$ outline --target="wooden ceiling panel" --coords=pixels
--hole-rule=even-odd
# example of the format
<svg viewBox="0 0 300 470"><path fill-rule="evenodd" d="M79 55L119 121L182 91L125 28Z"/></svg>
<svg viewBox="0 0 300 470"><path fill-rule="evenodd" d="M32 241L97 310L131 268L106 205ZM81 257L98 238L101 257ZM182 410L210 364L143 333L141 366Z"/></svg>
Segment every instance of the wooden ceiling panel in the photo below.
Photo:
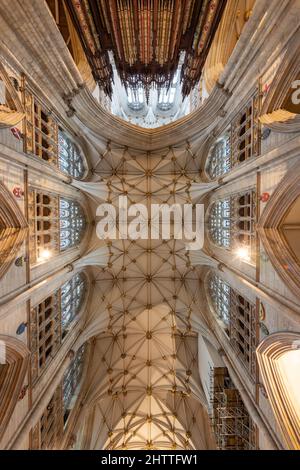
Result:
<svg viewBox="0 0 300 470"><path fill-rule="evenodd" d="M183 95L187 96L199 80L213 38L221 18L226 2L225 0L112 0L108 1L100 0L67 0L67 4L82 42L84 50L93 72L94 78L110 97L112 93L113 72L108 52L112 50L118 72L122 82L126 88L132 88L143 87L147 93L152 85L160 88L169 86L177 70L181 51L186 53L182 71Z"/></svg>

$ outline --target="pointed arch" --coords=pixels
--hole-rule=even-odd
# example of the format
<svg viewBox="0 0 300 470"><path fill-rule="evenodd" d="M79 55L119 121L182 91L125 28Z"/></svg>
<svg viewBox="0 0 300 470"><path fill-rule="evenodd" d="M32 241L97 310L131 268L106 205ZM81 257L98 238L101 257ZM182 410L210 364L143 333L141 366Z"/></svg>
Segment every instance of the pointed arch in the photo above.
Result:
<svg viewBox="0 0 300 470"><path fill-rule="evenodd" d="M300 402L299 398L300 376L300 333L284 332L274 334L269 336L264 339L257 349L257 357L263 382L267 392L269 400L284 439L289 449L300 450Z"/></svg>
<svg viewBox="0 0 300 470"><path fill-rule="evenodd" d="M300 50L299 42L300 38L300 31L293 37L290 45L287 49L279 68L269 90L263 105L260 119L261 123L267 126L275 132L296 132L300 130L300 105L294 104L292 100L293 93L297 91L293 86L300 78L300 62L299 58ZM297 97L299 96L299 92L297 92Z"/></svg>
<svg viewBox="0 0 300 470"><path fill-rule="evenodd" d="M26 220L14 198L10 192L1 181L0 183L0 278L5 274L25 239L28 229L28 225Z"/></svg>
<svg viewBox="0 0 300 470"><path fill-rule="evenodd" d="M5 91L9 98L9 103L0 104L0 128L7 127L11 127L15 126L25 117L25 113L24 108L20 99L17 92L12 84L9 76L4 66L0 60L0 80L4 83Z"/></svg>
<svg viewBox="0 0 300 470"><path fill-rule="evenodd" d="M274 267L282 279L293 292L295 295L300 296L299 290L300 286L300 244L298 243L300 231L300 213L299 209L300 201L300 176L297 163L288 173L279 184L263 213L258 224L257 230L269 258Z"/></svg>
<svg viewBox="0 0 300 470"><path fill-rule="evenodd" d="M3 355L2 359L0 362L0 439L2 438L20 395L20 394L28 367L30 353L26 345L21 341L9 336L4 335L0 335L0 345Z"/></svg>

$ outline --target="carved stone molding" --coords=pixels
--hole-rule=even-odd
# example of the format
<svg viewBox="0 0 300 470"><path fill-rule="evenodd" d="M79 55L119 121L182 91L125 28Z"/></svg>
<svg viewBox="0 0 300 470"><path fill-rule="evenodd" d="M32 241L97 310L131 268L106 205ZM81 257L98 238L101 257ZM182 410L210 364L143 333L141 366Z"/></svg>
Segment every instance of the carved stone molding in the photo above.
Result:
<svg viewBox="0 0 300 470"><path fill-rule="evenodd" d="M274 193L261 216L257 228L258 233L268 256L276 271L294 294L300 297L300 266L299 262L287 241L282 230L282 225L285 217L297 199L300 195L300 175L297 163L283 179Z"/></svg>
<svg viewBox="0 0 300 470"><path fill-rule="evenodd" d="M3 183L0 182L0 278L4 275L15 258L26 236L28 229L28 224L13 196Z"/></svg>
<svg viewBox="0 0 300 470"><path fill-rule="evenodd" d="M4 353L4 364L0 364L0 441L7 427L9 421L20 396L28 366L30 352L25 344L19 340L10 336L0 335L0 343Z"/></svg>
<svg viewBox="0 0 300 470"><path fill-rule="evenodd" d="M257 357L264 386L272 408L286 444L289 449L300 450L300 427L299 412L296 402L292 398L291 389L280 364L280 360L289 352L296 351L300 348L300 333L284 332L271 335L264 339L257 349Z"/></svg>
<svg viewBox="0 0 300 470"><path fill-rule="evenodd" d="M300 130L300 114L292 111L297 107L292 105L292 85L294 81L299 80L300 76L300 31L293 38L291 43L287 49L279 68L269 90L263 105L260 119L261 123L265 125L270 129L276 132L284 132L282 133L296 132ZM290 109L288 109L288 100L290 100Z"/></svg>

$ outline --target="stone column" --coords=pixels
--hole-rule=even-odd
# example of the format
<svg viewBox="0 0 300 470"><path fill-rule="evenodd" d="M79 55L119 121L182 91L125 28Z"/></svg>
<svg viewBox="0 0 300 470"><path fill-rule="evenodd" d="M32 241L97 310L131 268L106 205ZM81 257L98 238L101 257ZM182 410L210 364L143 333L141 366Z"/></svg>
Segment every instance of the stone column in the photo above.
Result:
<svg viewBox="0 0 300 470"><path fill-rule="evenodd" d="M29 412L16 436L13 437L7 446L7 449L16 450L21 449L24 441L27 437L32 428L36 425L43 412L47 406L51 399L55 391L61 382L63 378L65 372L71 363L74 356L74 353L71 349L65 358L59 371L52 381L39 401Z"/></svg>
<svg viewBox="0 0 300 470"><path fill-rule="evenodd" d="M44 285L48 285L55 280L56 283L61 280L63 284L66 280L66 276L73 271L73 265L68 265L52 275L37 279L30 283L13 292L8 299L2 299L3 304L0 307L0 318L7 316L10 312L14 312L14 308L21 303L25 302L31 298L35 292L39 291Z"/></svg>

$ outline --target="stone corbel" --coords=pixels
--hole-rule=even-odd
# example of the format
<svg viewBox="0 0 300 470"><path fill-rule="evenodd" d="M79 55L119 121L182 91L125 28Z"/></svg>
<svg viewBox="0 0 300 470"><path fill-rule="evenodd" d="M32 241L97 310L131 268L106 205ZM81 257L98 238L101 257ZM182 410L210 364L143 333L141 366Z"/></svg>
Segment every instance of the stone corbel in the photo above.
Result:
<svg viewBox="0 0 300 470"><path fill-rule="evenodd" d="M76 96L80 94L81 91L85 88L85 84L83 83L77 85L77 88L74 88L71 92L67 93L65 93L62 95L63 101L67 104L68 108L67 112L66 110L67 117L71 118L72 117L76 114L76 110L73 105L73 100Z"/></svg>
<svg viewBox="0 0 300 470"><path fill-rule="evenodd" d="M232 92L231 92L223 86L225 85L223 84L221 84L218 80L216 83L216 87L220 90L221 90L225 97L229 98L228 99L232 97Z"/></svg>

